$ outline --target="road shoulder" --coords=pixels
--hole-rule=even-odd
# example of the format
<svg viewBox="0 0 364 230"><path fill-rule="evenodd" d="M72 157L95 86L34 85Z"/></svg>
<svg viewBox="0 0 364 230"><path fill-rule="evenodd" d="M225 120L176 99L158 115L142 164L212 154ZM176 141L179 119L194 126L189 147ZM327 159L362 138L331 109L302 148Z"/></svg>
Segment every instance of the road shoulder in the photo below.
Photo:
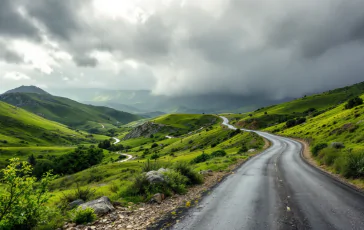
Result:
<svg viewBox="0 0 364 230"><path fill-rule="evenodd" d="M314 159L310 150L310 145L305 140L296 138L291 138L296 141L297 141L302 144L302 151L301 156L304 161L313 167L332 178L349 187L359 192L364 194L364 183L361 181L357 182L357 180L348 179L340 175L335 173L327 167L324 166L326 165L321 165Z"/></svg>

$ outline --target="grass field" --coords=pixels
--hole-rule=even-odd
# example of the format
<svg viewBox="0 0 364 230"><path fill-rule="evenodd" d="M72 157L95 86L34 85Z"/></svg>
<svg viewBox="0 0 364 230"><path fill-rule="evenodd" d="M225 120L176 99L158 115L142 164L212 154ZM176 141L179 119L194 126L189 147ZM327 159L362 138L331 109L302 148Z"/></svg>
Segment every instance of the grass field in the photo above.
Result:
<svg viewBox="0 0 364 230"><path fill-rule="evenodd" d="M7 164L9 158L16 157L25 160L32 154L37 157L40 155L46 156L51 155L57 156L63 154L68 153L78 146L78 144L84 144L86 145L97 144L99 141L110 138L102 135L90 135L85 132L72 130L62 124L52 121L50 121L42 117L0 101L0 166L2 167Z"/></svg>
<svg viewBox="0 0 364 230"><path fill-rule="evenodd" d="M288 136L304 138L310 140L314 143L321 142L325 142L329 143L334 142L343 142L348 148L359 149L364 149L364 105L358 106L352 109L344 109L344 103L335 108L315 117L308 118L304 124L298 125L291 128L286 128L284 123L267 128L266 130ZM364 96L362 96L363 100Z"/></svg>
<svg viewBox="0 0 364 230"><path fill-rule="evenodd" d="M135 175L139 174L143 166L152 155L157 154L158 156L157 162L165 167L181 161L187 162L191 162L194 158L203 153L209 154L220 149L226 151L227 156L223 157L217 157L197 164L193 164L194 170L203 170L210 169L215 171L220 170L225 170L230 165L236 162L240 159L244 159L255 153L238 153L240 149L244 144L248 149L257 149L257 151L263 147L264 143L263 139L255 134L247 132L242 132L232 136L233 131L221 126L221 120L217 117L209 115L205 118L201 115L191 117L190 121L200 121L192 123L197 130L180 138L165 138L161 139L155 138L138 138L119 142L125 146L132 146L127 152L137 158L128 162L118 163L104 162L103 164L96 166L72 175L59 178L51 185L55 196L51 201L56 204L64 193L71 192L78 185L91 187L96 190L96 196L104 195L108 196L112 199L124 202L129 201L133 201L134 198L127 198L120 195L130 184ZM165 116L158 118L156 122L165 122L171 125L189 130L191 129L186 120L186 115L179 115L183 118L180 122L177 115L173 115L171 119L166 119L170 116ZM201 120L204 120L203 124L209 124L206 128L200 130ZM171 123L172 118L179 121L175 124ZM158 145L152 148L153 143ZM210 121L214 121L213 125Z"/></svg>
<svg viewBox="0 0 364 230"><path fill-rule="evenodd" d="M262 129L284 122L290 119L307 116L310 113L314 113L319 114L329 110L337 106L351 98L358 96L364 93L364 82L350 86L328 91L323 93L310 96L306 96L292 101L280 104L261 108L253 112L244 114L234 115L232 121L236 123L237 126L254 129Z"/></svg>

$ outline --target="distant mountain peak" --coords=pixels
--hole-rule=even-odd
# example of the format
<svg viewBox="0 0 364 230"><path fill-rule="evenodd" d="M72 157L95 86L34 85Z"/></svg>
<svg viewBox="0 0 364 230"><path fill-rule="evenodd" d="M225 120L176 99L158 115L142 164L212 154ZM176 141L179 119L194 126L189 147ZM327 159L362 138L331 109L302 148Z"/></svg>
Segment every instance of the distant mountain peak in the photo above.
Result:
<svg viewBox="0 0 364 230"><path fill-rule="evenodd" d="M40 88L36 86L30 85L31 86L26 86L22 85L22 86L15 88L11 90L5 92L4 94L17 93L32 93L43 94L50 95L49 93Z"/></svg>

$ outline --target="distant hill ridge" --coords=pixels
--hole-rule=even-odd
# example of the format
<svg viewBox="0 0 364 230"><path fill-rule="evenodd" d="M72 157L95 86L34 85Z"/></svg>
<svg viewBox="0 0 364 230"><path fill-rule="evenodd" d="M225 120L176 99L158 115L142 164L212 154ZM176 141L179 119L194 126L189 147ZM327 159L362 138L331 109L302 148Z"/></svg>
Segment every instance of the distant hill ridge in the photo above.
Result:
<svg viewBox="0 0 364 230"><path fill-rule="evenodd" d="M18 93L34 93L41 94L50 95L49 93L38 87L32 85L28 86L25 86L23 85L19 87L7 91L3 94Z"/></svg>
<svg viewBox="0 0 364 230"><path fill-rule="evenodd" d="M54 121L67 125L71 127L96 133L106 125L110 128L137 120L141 119L141 117L136 115L124 112L110 108L101 106L86 105L63 97L54 96L39 88L34 86L22 86L15 89L7 91L6 93L0 95L0 100L12 105L19 107L48 119Z"/></svg>

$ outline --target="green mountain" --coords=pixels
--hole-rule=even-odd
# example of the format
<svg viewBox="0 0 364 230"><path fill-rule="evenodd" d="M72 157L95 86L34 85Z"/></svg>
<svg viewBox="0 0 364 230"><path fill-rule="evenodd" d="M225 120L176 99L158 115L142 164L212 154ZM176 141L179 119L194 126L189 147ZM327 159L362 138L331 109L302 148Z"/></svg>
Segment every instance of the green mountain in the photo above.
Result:
<svg viewBox="0 0 364 230"><path fill-rule="evenodd" d="M21 86L16 88L5 92L4 94L15 93L33 93L49 95L49 93L43 90L42 89L35 86Z"/></svg>
<svg viewBox="0 0 364 230"><path fill-rule="evenodd" d="M362 95L364 92L364 82L362 82L354 85L327 91L323 93L304 97L284 103L261 108L253 112L237 116L231 119L239 126L247 128L256 129L266 128L279 123L285 122L291 119L295 119L308 116L316 116L334 108L351 98Z"/></svg>
<svg viewBox="0 0 364 230"><path fill-rule="evenodd" d="M23 146L36 145L40 146L63 145L67 145L87 141L85 133L77 132L68 128L64 125L51 121L22 109L0 101L0 147L9 146Z"/></svg>
<svg viewBox="0 0 364 230"><path fill-rule="evenodd" d="M124 124L140 119L139 116L106 107L100 106L86 105L66 98L54 96L46 93L46 94L23 92L11 92L0 95L0 100L18 107L20 107L34 113L47 119L59 122L75 128L96 132L95 129L102 129Z"/></svg>

